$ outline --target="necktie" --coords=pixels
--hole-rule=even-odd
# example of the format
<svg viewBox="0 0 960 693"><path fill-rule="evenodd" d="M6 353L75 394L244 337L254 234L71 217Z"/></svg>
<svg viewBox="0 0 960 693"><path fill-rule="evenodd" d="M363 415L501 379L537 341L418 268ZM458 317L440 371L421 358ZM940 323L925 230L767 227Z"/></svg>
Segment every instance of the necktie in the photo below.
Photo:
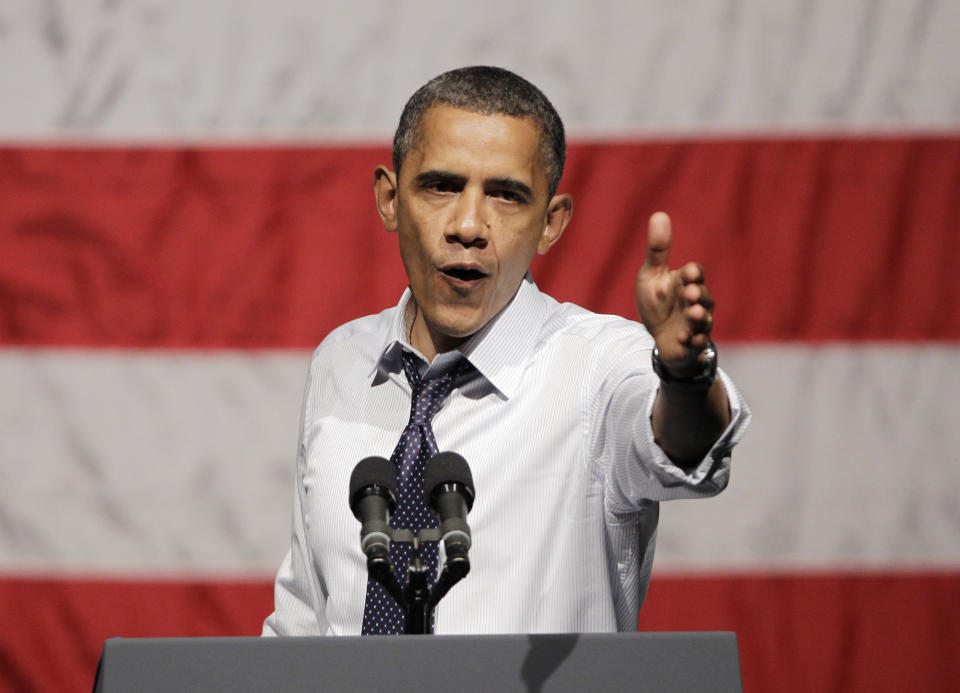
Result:
<svg viewBox="0 0 960 693"><path fill-rule="evenodd" d="M391 527L414 530L437 526L437 520L424 501L424 468L427 460L438 450L430 422L450 391L461 368L463 361L438 377L424 381L418 372L416 357L404 351L403 367L412 391L411 410L409 420L391 457L398 473L397 508L391 519ZM399 634L405 631L405 613L377 581L368 579L362 630L362 634ZM391 542L390 555L396 574L402 585L406 582L407 567L413 555L412 545ZM421 542L420 556L427 568L431 587L435 578L438 559L438 542Z"/></svg>

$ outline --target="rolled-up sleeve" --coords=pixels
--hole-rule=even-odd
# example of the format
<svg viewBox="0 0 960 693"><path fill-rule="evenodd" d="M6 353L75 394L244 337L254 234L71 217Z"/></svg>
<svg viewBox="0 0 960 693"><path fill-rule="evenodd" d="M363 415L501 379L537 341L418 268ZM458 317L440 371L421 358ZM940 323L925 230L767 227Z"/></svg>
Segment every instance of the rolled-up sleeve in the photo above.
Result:
<svg viewBox="0 0 960 693"><path fill-rule="evenodd" d="M649 350L644 349L630 356L632 361L642 364L611 382L611 372L605 375L606 393L601 395L600 413L595 422L597 433L594 442L595 457L607 479L607 509L615 513L628 512L640 507L646 502L712 496L723 490L729 481L732 449L743 435L751 415L745 400L728 375L720 369L719 374L728 395L731 420L716 442L698 464L692 468L682 468L674 464L655 440L651 420L653 408L659 388L659 380L649 366Z"/></svg>

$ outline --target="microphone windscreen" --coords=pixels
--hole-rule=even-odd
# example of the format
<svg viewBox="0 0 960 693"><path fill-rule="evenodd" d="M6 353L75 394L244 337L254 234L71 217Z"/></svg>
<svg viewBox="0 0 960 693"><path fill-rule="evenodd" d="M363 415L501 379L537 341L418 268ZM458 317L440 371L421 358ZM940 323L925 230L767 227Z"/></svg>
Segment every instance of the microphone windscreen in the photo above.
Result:
<svg viewBox="0 0 960 693"><path fill-rule="evenodd" d="M446 483L456 483L461 485L466 491L468 506L472 506L475 492L471 471L465 459L456 452L437 452L427 463L424 472L424 488L428 505L435 489L440 485Z"/></svg>
<svg viewBox="0 0 960 693"><path fill-rule="evenodd" d="M392 495L396 493L397 479L396 469L393 464L385 458L373 456L362 459L355 467L351 474L349 488L351 508L355 505L355 495L361 490L375 485L389 489Z"/></svg>

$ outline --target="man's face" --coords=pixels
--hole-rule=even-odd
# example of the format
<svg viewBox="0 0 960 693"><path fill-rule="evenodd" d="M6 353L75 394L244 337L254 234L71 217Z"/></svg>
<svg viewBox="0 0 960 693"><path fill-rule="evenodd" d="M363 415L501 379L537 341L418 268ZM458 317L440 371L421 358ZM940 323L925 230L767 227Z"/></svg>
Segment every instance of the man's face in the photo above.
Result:
<svg viewBox="0 0 960 693"><path fill-rule="evenodd" d="M387 230L398 232L400 253L418 309L411 333L411 342L427 356L451 349L481 328L507 304L516 291L536 252L546 253L562 232L572 212L572 200L564 194L548 200L548 182L540 159L539 130L534 121L502 115L483 115L445 105L432 106L423 117L417 144L405 157L398 178L386 168L378 169L375 185L379 210Z"/></svg>

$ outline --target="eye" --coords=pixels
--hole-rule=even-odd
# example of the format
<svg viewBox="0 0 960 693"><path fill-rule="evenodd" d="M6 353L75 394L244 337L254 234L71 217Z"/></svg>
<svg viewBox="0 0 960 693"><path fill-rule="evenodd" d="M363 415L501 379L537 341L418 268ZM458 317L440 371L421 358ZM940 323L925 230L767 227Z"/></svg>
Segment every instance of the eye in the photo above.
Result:
<svg viewBox="0 0 960 693"><path fill-rule="evenodd" d="M517 203L523 203L527 201L523 196L518 193L511 190L496 190L491 193L492 196L508 202Z"/></svg>
<svg viewBox="0 0 960 693"><path fill-rule="evenodd" d="M421 182L421 188L425 190L441 194L454 193L461 192L463 185L459 180L442 177L437 178L429 178Z"/></svg>

